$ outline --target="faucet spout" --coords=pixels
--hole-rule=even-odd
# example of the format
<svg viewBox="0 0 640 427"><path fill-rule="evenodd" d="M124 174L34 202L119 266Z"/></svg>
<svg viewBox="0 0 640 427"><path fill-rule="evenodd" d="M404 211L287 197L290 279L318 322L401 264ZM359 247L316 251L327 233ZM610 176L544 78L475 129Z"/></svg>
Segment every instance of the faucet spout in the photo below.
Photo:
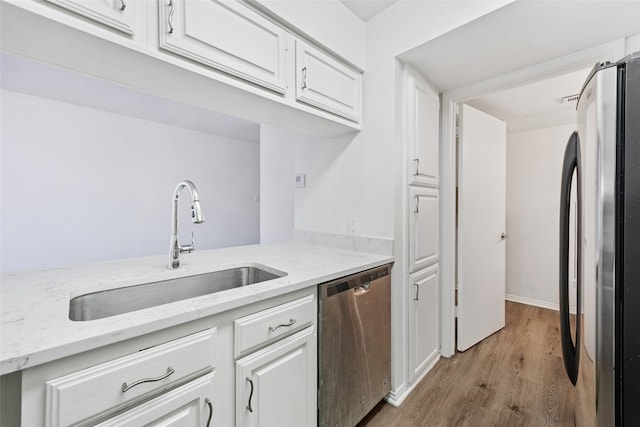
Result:
<svg viewBox="0 0 640 427"><path fill-rule="evenodd" d="M180 267L180 254L184 252L192 252L195 248L193 233L190 245L180 245L178 237L178 208L179 194L185 187L189 189L192 200L191 211L192 209L192 222L198 224L205 221L196 186L190 180L184 180L177 185L174 192L172 216L172 232L170 246L170 257L169 268L176 269Z"/></svg>

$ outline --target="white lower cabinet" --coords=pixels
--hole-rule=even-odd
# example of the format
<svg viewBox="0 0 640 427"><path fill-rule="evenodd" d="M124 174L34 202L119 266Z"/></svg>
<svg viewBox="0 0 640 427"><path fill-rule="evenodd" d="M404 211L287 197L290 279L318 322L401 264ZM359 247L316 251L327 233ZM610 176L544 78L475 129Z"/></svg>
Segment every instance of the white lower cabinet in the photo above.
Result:
<svg viewBox="0 0 640 427"><path fill-rule="evenodd" d="M215 405L212 399L214 392L214 373L212 372L185 385L162 395L156 398L97 425L95 427L136 427L140 426L185 427L208 427L213 426L212 421Z"/></svg>
<svg viewBox="0 0 640 427"><path fill-rule="evenodd" d="M0 417L2 427L134 427L142 426L209 427L214 426L315 427L317 423L317 340L316 330L317 308L316 286L237 308L127 340L36 366L23 371L18 376L2 377L2 391L19 396L16 406L11 399L0 399L0 414L9 411L10 415Z"/></svg>
<svg viewBox="0 0 640 427"><path fill-rule="evenodd" d="M419 376L439 355L439 317L440 296L439 289L439 264L434 264L410 276L409 285L409 335L409 355L410 371L413 378Z"/></svg>
<svg viewBox="0 0 640 427"><path fill-rule="evenodd" d="M315 426L317 421L316 394L317 389L316 378L316 341L315 328L311 326L274 344L241 359L236 362L236 427L286 427Z"/></svg>

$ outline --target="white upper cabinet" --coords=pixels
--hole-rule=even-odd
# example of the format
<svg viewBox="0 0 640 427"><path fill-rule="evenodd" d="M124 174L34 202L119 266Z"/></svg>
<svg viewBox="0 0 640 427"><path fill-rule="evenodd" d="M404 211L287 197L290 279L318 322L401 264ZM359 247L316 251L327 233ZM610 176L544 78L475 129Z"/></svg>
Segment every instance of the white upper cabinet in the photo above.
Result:
<svg viewBox="0 0 640 427"><path fill-rule="evenodd" d="M134 15L134 9L136 5L136 0L93 0L89 1L85 0L46 0L49 2L55 4L105 25L109 26L125 33L132 35L134 34L134 27L133 23Z"/></svg>
<svg viewBox="0 0 640 427"><path fill-rule="evenodd" d="M294 1L272 0L249 0L251 4L263 10L297 33L334 53L339 57L359 70L366 71L366 24L340 1Z"/></svg>
<svg viewBox="0 0 640 427"><path fill-rule="evenodd" d="M438 261L439 257L439 193L436 189L428 188L412 187L410 191L409 206L410 204L409 243L409 272L415 272L432 264Z"/></svg>
<svg viewBox="0 0 640 427"><path fill-rule="evenodd" d="M408 68L409 75L407 80L408 84L407 111L408 124L407 128L408 154L408 184L413 185L422 185L438 187L440 175L439 168L439 118L440 110L439 97L418 74Z"/></svg>
<svg viewBox="0 0 640 427"><path fill-rule="evenodd" d="M360 122L362 103L362 74L350 68L323 52L299 40L296 40L296 100L322 109L356 122Z"/></svg>
<svg viewBox="0 0 640 427"><path fill-rule="evenodd" d="M284 30L238 1L232 0L159 0L160 47L189 59L217 69L282 94L287 91L286 64L287 36Z"/></svg>

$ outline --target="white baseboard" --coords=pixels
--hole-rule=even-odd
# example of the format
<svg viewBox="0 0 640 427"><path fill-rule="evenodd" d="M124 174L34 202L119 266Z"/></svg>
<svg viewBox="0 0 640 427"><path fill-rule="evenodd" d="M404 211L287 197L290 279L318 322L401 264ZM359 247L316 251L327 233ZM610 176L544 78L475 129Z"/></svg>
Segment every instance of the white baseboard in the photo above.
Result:
<svg viewBox="0 0 640 427"><path fill-rule="evenodd" d="M538 307L552 310L559 311L559 304L520 296L511 294L505 294L505 299L509 301ZM576 306L570 306L569 309L570 313L575 314L576 312Z"/></svg>
<svg viewBox="0 0 640 427"><path fill-rule="evenodd" d="M421 372L407 388L404 384L399 388L398 392L392 391L385 397L385 401L395 407L399 407L421 381L430 371L435 365L440 358L438 353L426 366L422 373Z"/></svg>

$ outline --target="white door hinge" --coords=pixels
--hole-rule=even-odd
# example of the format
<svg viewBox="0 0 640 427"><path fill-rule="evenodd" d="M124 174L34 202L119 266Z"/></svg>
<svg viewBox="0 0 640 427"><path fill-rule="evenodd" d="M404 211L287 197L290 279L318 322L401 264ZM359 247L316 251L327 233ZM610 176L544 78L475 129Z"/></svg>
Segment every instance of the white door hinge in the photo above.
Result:
<svg viewBox="0 0 640 427"><path fill-rule="evenodd" d="M456 126L455 129L455 136L459 138L461 137L461 131L462 131L460 126Z"/></svg>
<svg viewBox="0 0 640 427"><path fill-rule="evenodd" d="M454 306L454 317L457 318L459 317L459 306Z"/></svg>

